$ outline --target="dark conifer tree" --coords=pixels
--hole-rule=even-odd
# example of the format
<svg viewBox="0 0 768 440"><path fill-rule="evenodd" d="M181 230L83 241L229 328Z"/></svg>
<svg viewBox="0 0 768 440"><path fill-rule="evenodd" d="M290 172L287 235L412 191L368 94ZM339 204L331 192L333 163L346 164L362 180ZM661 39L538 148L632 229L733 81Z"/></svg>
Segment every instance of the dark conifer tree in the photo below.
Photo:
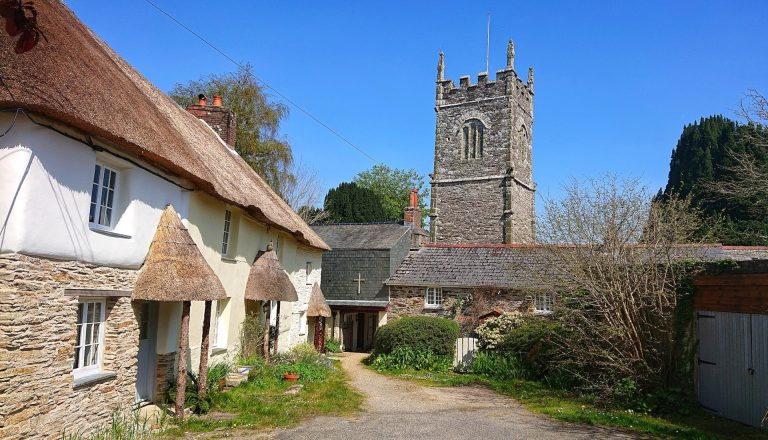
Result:
<svg viewBox="0 0 768 440"><path fill-rule="evenodd" d="M716 182L729 178L729 169L733 164L733 153L747 153L763 160L768 160L768 153L763 146L754 145L747 140L746 131L764 128L740 124L720 115L709 117L685 126L677 145L672 152L668 182L663 194L667 195L674 192L682 196L690 195L709 220L701 234L708 234L707 239L728 244L745 245L768 244L765 238L768 234L768 216L763 212L754 212L751 201L728 199L706 188L705 182Z"/></svg>

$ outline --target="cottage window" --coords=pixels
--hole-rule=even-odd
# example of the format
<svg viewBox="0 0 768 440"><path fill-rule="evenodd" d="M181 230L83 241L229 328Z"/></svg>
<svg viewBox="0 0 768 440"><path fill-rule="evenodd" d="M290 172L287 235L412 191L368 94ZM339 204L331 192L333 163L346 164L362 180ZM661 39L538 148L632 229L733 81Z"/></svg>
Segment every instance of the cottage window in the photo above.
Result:
<svg viewBox="0 0 768 440"><path fill-rule="evenodd" d="M535 314L547 314L552 313L554 304L554 296L550 293L539 293L534 295L533 300L533 306Z"/></svg>
<svg viewBox="0 0 768 440"><path fill-rule="evenodd" d="M103 355L103 349L104 327L106 303L105 299L94 299L90 298L79 301L76 331L76 342L73 366L73 374L76 379L80 377L99 372L101 368L101 363Z"/></svg>
<svg viewBox="0 0 768 440"><path fill-rule="evenodd" d="M483 157L484 131L484 126L482 122L476 119L466 121L462 129L463 135L463 159L474 159Z"/></svg>
<svg viewBox="0 0 768 440"><path fill-rule="evenodd" d="M428 308L437 308L442 307L442 301L443 303L442 294L442 289L439 287L429 287L425 289L425 306Z"/></svg>
<svg viewBox="0 0 768 440"><path fill-rule="evenodd" d="M307 315L306 311L300 313L299 320L299 335L305 335L307 332L308 328Z"/></svg>
<svg viewBox="0 0 768 440"><path fill-rule="evenodd" d="M227 321L224 316L228 300L217 300L215 309L211 309L211 336L210 338L212 347L224 349L227 347L227 338L228 334L227 327Z"/></svg>
<svg viewBox="0 0 768 440"><path fill-rule="evenodd" d="M221 256L229 256L230 240L231 230L232 214L230 210L225 210L224 226L223 233L223 238L221 252Z"/></svg>
<svg viewBox="0 0 768 440"><path fill-rule="evenodd" d="M306 284L308 285L312 284L310 281L310 275L312 271L312 262L306 262Z"/></svg>
<svg viewBox="0 0 768 440"><path fill-rule="evenodd" d="M117 177L117 172L101 164L96 163L95 167L92 185L91 199L89 215L89 222L95 224L109 228L112 228L112 217L114 205Z"/></svg>

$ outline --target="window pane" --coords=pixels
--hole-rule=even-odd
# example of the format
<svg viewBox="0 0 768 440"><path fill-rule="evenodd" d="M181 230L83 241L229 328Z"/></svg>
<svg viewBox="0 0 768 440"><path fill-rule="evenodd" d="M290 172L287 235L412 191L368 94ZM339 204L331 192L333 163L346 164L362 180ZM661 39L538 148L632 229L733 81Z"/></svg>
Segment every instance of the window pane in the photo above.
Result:
<svg viewBox="0 0 768 440"><path fill-rule="evenodd" d="M73 369L76 369L80 367L80 352L81 348L78 346L75 347L75 352L73 365Z"/></svg>
<svg viewBox="0 0 768 440"><path fill-rule="evenodd" d="M78 305L77 324L82 324L83 322L83 313L84 305L83 303L79 303Z"/></svg>
<svg viewBox="0 0 768 440"><path fill-rule="evenodd" d="M89 214L89 222L94 222L96 217L97 205L98 201L99 183L101 168L98 164L95 168L92 186L91 201L90 209Z"/></svg>
<svg viewBox="0 0 768 440"><path fill-rule="evenodd" d="M90 361L91 347L92 346L88 345L84 347L83 346L84 354L83 359L83 363L82 365L83 367L91 365Z"/></svg>

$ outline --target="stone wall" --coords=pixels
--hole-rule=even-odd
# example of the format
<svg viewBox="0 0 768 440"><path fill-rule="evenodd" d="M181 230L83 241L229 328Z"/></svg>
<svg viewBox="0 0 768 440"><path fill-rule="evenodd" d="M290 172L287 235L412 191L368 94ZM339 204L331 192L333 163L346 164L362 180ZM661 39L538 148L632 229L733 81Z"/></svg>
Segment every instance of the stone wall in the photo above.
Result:
<svg viewBox="0 0 768 440"><path fill-rule="evenodd" d="M478 318L496 308L506 311L516 311L528 312L532 310L532 293L519 290L514 290L490 288L442 288L443 300L442 307L436 308L425 308L425 287L407 286L390 286L390 302L387 319L391 320L406 316L442 316L456 319L461 326L463 331L468 333L479 324ZM471 294L473 299L462 304L460 301L467 298Z"/></svg>
<svg viewBox="0 0 768 440"><path fill-rule="evenodd" d="M64 262L12 254L0 256L0 439L60 438L62 430L85 432L106 422L116 407L130 408L135 398L136 359L138 348L138 308L133 307L129 297L112 297L107 300L104 344L103 369L115 374L99 382L75 387L72 375L78 304L78 297L64 295L64 288L132 289L136 275L136 271L95 266L76 262Z"/></svg>
<svg viewBox="0 0 768 440"><path fill-rule="evenodd" d="M177 353L172 351L171 353L157 354L156 372L155 379L155 402L161 403L165 403L165 394L171 384L176 378L176 369L175 369Z"/></svg>
<svg viewBox="0 0 768 440"><path fill-rule="evenodd" d="M436 109L436 133L434 171L432 175L431 228L433 242L450 244L467 243L531 243L535 240L533 224L535 217L533 204L535 187L532 177L532 146L533 98L532 84L526 85L518 77L513 67L509 64L506 69L497 72L495 81L488 81L487 75L481 75L474 86L468 77L463 77L458 88L449 80L438 79ZM464 128L469 120L481 121L483 128L482 157L464 158Z"/></svg>

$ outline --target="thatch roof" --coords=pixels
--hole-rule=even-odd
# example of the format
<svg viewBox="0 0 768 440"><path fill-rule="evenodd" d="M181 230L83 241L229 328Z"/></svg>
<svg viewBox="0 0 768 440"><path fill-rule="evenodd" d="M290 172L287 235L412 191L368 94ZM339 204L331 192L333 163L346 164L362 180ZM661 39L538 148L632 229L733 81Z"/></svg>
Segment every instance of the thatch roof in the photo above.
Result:
<svg viewBox="0 0 768 440"><path fill-rule="evenodd" d="M168 205L162 215L142 268L139 270L132 298L136 300L169 301L203 301L225 299L227 295L221 282L205 260L172 206Z"/></svg>
<svg viewBox="0 0 768 440"><path fill-rule="evenodd" d="M332 315L330 308L326 302L324 295L318 283L314 283L308 305L307 316L312 317L314 316L331 317Z"/></svg>
<svg viewBox="0 0 768 440"><path fill-rule="evenodd" d="M271 245L266 250L258 253L250 271L245 290L245 299L260 301L272 300L275 301L298 301L298 296L294 286L286 272L281 265Z"/></svg>
<svg viewBox="0 0 768 440"><path fill-rule="evenodd" d="M97 140L104 141L130 156L141 159L191 182L196 188L224 201L241 207L258 221L290 233L300 242L315 248L327 250L328 246L267 184L202 121L181 108L164 93L153 85L94 34L59 0L35 1L38 25L47 38L30 51L20 55L14 53L15 39L0 31L0 70L4 86L0 88L0 107L22 107L29 113L46 116L80 130Z"/></svg>

